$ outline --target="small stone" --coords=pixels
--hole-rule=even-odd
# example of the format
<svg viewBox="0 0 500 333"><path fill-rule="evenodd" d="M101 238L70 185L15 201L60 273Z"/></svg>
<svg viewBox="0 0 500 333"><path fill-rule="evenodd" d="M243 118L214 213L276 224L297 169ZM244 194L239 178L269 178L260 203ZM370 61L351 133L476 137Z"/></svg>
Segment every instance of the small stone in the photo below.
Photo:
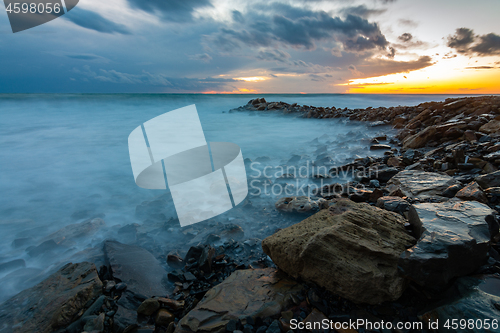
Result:
<svg viewBox="0 0 500 333"><path fill-rule="evenodd" d="M371 181L370 179L369 185L370 187L379 188L380 186L380 182L376 179L372 179Z"/></svg>
<svg viewBox="0 0 500 333"><path fill-rule="evenodd" d="M374 144L370 146L370 150L391 150L391 147L389 145L379 144Z"/></svg>
<svg viewBox="0 0 500 333"><path fill-rule="evenodd" d="M147 316L150 316L154 314L160 307L158 300L153 298L148 298L150 299L147 299L143 302L141 304L137 310L137 313Z"/></svg>
<svg viewBox="0 0 500 333"><path fill-rule="evenodd" d="M236 330L237 329L237 325L238 323L235 319L231 319L231 321L230 319L226 325L226 330L231 332Z"/></svg>
<svg viewBox="0 0 500 333"><path fill-rule="evenodd" d="M465 201L476 201L488 204L488 200L486 196L479 186L476 182L472 182L469 184L461 190L456 194L456 197Z"/></svg>
<svg viewBox="0 0 500 333"><path fill-rule="evenodd" d="M107 282L105 288L105 292L107 293L111 292L112 289L116 286L116 282L112 280L108 281Z"/></svg>
<svg viewBox="0 0 500 333"><path fill-rule="evenodd" d="M278 320L274 320L268 328L267 327L266 333L281 333L280 327L279 326L279 322Z"/></svg>
<svg viewBox="0 0 500 333"><path fill-rule="evenodd" d="M121 282L115 285L115 290L119 292L121 292L127 289L127 284L123 282Z"/></svg>
<svg viewBox="0 0 500 333"><path fill-rule="evenodd" d="M186 281L195 281L197 279L196 276L194 276L191 272L187 272L183 274Z"/></svg>

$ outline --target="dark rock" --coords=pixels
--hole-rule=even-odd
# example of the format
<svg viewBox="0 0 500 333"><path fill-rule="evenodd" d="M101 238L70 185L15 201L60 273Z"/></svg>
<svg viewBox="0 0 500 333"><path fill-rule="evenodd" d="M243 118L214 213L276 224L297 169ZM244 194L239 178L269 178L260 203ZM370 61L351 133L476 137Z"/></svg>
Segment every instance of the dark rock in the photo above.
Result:
<svg viewBox="0 0 500 333"><path fill-rule="evenodd" d="M101 294L102 284L98 276L96 267L90 263L84 262L77 264L68 264L34 287L25 290L7 301L0 306L0 322L2 322L2 331L15 333L34 332L50 333L66 327L76 319L79 312L83 310L87 303Z"/></svg>
<svg viewBox="0 0 500 333"><path fill-rule="evenodd" d="M212 270L212 260L215 254L215 249L210 246L206 245L195 246L190 248L184 259L184 262L188 262L193 259L197 263L197 267L205 273L210 273ZM185 279L190 281L187 278Z"/></svg>
<svg viewBox="0 0 500 333"><path fill-rule="evenodd" d="M479 186L476 182L471 182L465 187L458 192L457 191L456 197L462 200L469 201L476 201L481 202L487 204L488 200L486 196Z"/></svg>
<svg viewBox="0 0 500 333"><path fill-rule="evenodd" d="M377 207L401 214L404 212L408 211L410 204L405 200L399 197L395 196L386 196L379 198L377 201Z"/></svg>
<svg viewBox="0 0 500 333"><path fill-rule="evenodd" d="M492 187L500 187L500 171L496 171L496 172L491 173L480 176L475 179L475 181L482 187L480 188L486 189Z"/></svg>
<svg viewBox="0 0 500 333"><path fill-rule="evenodd" d="M454 184L456 185L449 186L442 194L442 196L449 198L450 198L454 197L457 193L459 191L462 189L462 186L458 184Z"/></svg>
<svg viewBox="0 0 500 333"><path fill-rule="evenodd" d="M269 317L278 315L288 306L292 303L291 295L301 293L302 287L295 282L288 279L285 274L279 273L274 269L269 268L265 269L245 270L236 271L222 283L209 290L201 301L184 317L179 322L175 332L215 332L226 328L231 321L245 320L250 316L255 320L259 317ZM229 328L234 328L231 323Z"/></svg>
<svg viewBox="0 0 500 333"><path fill-rule="evenodd" d="M175 318L174 315L167 310L162 308L161 310L160 308L155 316L155 324L158 326L167 326L174 321Z"/></svg>
<svg viewBox="0 0 500 333"><path fill-rule="evenodd" d="M488 207L478 202L472 201L460 201L456 198L443 203L425 203L413 205L417 214L411 219L418 219L417 223L421 223L424 231L417 244L401 255L400 266L404 275L418 284L432 288L440 288L447 284L452 278L469 274L473 272L483 264L487 258L490 237L488 225L484 218L494 212Z"/></svg>
<svg viewBox="0 0 500 333"><path fill-rule="evenodd" d="M278 320L274 320L268 328L267 327L266 333L281 333L279 325L279 321Z"/></svg>
<svg viewBox="0 0 500 333"><path fill-rule="evenodd" d="M140 306L138 307L137 312L139 314L145 315L146 316L150 316L154 314L160 307L160 304L157 299L151 298L149 298L142 302Z"/></svg>
<svg viewBox="0 0 500 333"><path fill-rule="evenodd" d="M169 293L164 283L167 273L161 266L159 262L155 259L151 253L137 246L127 245L114 241L106 241L104 244L104 250L110 266L114 278L126 283L128 290L138 294L149 296L164 296Z"/></svg>
<svg viewBox="0 0 500 333"><path fill-rule="evenodd" d="M26 267L26 263L25 263L24 259L17 259L4 263L0 264L0 273L5 273L3 272L11 271L17 269Z"/></svg>

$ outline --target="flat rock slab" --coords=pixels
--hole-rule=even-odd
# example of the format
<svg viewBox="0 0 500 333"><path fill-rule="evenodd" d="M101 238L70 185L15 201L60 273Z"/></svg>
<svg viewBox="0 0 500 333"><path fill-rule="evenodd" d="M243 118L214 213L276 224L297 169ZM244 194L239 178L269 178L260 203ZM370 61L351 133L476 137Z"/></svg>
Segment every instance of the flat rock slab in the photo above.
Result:
<svg viewBox="0 0 500 333"><path fill-rule="evenodd" d="M417 241L405 231L404 225L405 221L401 215L365 204L343 199L299 223L279 231L263 240L262 245L264 252L269 255L279 268L296 278L314 282L330 291L354 302L376 304L384 301L395 300L401 296L406 285L404 279L399 276L397 265L401 254Z"/></svg>
<svg viewBox="0 0 500 333"><path fill-rule="evenodd" d="M457 199L452 199L443 203L425 203L413 205L417 214L413 216L410 224L422 224L423 232L417 244L402 254L400 264L403 274L418 284L432 288L446 285L452 278L472 273L486 261L489 248L490 235L488 225L485 218L494 211L482 203L471 201L461 201Z"/></svg>
<svg viewBox="0 0 500 333"><path fill-rule="evenodd" d="M278 315L291 303L291 295L300 293L303 287L298 283L287 278L285 274L272 268L264 269L240 270L234 272L225 281L209 290L196 307L180 320L175 332L207 332L224 331L227 323L232 319L236 320L251 317L255 319L259 317L268 317Z"/></svg>
<svg viewBox="0 0 500 333"><path fill-rule="evenodd" d="M34 287L25 290L8 300L0 306L0 332L11 332L18 333L33 332L50 333L66 327L76 319L79 312L85 307L86 303L100 295L102 291L102 283L99 278L95 265L87 262L75 264L68 264Z"/></svg>
<svg viewBox="0 0 500 333"><path fill-rule="evenodd" d="M161 266L159 262L151 253L144 249L136 246L128 245L113 241L105 241L104 246L105 254L111 268L114 278L119 280L127 284L127 290L147 297L158 296L162 297L166 296L169 292L166 287L167 275L166 270Z"/></svg>
<svg viewBox="0 0 500 333"><path fill-rule="evenodd" d="M455 331L455 332L472 333L480 332L491 333L500 331L498 326L492 326L493 320L497 320L498 325L499 311L493 304L500 304L500 296L488 292L488 284L497 284L497 288L500 283L500 279L495 276L478 276L476 277L464 277L457 280L449 294L454 295L453 298L440 301L439 306L425 311L419 316L422 321L427 322L434 322L439 321L439 326L437 332L444 333ZM479 322L484 325L480 328L474 325L461 327L457 330L449 329L443 326L448 320L451 325L453 319L472 321L475 323ZM489 329L483 324L489 321Z"/></svg>
<svg viewBox="0 0 500 333"><path fill-rule="evenodd" d="M388 188L392 186L392 187L401 189L404 195L412 198L417 197L422 198L426 198L434 196L441 196L444 191L449 187L458 183L455 179L445 174L427 172L416 170L407 170L400 172L390 179L388 183Z"/></svg>

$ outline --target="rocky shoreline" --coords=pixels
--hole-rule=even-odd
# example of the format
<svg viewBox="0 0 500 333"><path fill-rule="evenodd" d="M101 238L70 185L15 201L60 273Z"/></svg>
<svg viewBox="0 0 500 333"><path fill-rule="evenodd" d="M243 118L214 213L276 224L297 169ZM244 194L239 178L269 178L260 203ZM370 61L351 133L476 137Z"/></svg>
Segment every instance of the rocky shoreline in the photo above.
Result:
<svg viewBox="0 0 500 333"><path fill-rule="evenodd" d="M145 224L124 226L115 231L130 243L107 239L73 257L73 263L60 265L46 279L0 304L0 332L184 332L284 333L301 332L446 332L446 319L473 319L491 323L479 331L498 332L493 323L500 315L500 96L481 96L389 108L343 109L306 106L254 99L232 112L280 112L306 118L341 118L399 129L394 138L382 135L371 139L370 150L384 151L384 157L360 157L344 165L332 167L324 178L329 184L315 190L311 196L284 196L277 201L273 212L253 209L251 200L246 200L227 223L211 222L177 229L176 221L165 216L168 197L160 197L137 206L136 214ZM100 217L94 217L63 229L41 240L37 246L27 247L20 238L14 244L33 256L41 256L69 248L72 240L106 234L105 223ZM392 327L346 326L342 324L358 320L374 323L390 323ZM348 185L338 183L335 175L340 171L347 170L355 176ZM23 264L15 260L1 265L0 269L13 270ZM242 228L241 216L246 216L253 226ZM327 329L313 325L324 320L332 325ZM477 332L476 327L465 326L460 332ZM410 328L395 328L399 322L415 325ZM428 325L436 320L440 322L437 331ZM297 321L304 326L295 328Z"/></svg>

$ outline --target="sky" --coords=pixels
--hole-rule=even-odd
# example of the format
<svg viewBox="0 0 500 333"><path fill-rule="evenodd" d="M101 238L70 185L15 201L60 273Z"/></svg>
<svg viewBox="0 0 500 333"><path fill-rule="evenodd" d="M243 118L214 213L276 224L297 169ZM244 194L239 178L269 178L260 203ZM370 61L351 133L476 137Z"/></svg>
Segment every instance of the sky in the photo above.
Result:
<svg viewBox="0 0 500 333"><path fill-rule="evenodd" d="M2 7L0 15L0 93L294 93L387 93L500 94L500 1L496 0L292 0L286 1L190 0L81 0L76 7L61 17L39 26L16 33L12 32L7 14Z"/></svg>

